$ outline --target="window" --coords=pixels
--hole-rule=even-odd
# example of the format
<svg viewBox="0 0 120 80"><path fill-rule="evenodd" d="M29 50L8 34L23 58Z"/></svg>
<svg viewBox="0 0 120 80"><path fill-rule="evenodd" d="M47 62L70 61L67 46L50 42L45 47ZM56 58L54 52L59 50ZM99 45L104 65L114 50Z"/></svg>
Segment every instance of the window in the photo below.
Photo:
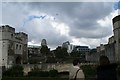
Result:
<svg viewBox="0 0 120 80"><path fill-rule="evenodd" d="M11 34L11 38L13 38L13 34Z"/></svg>
<svg viewBox="0 0 120 80"><path fill-rule="evenodd" d="M16 44L16 49L18 49L18 44Z"/></svg>
<svg viewBox="0 0 120 80"><path fill-rule="evenodd" d="M21 44L19 47L20 51L21 49Z"/></svg>

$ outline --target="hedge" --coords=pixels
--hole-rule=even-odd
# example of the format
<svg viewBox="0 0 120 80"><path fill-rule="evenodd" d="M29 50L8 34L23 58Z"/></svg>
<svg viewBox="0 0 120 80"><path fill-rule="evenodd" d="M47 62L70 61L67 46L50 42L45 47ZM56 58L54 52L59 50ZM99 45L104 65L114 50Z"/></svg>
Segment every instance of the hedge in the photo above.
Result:
<svg viewBox="0 0 120 80"><path fill-rule="evenodd" d="M92 65L85 65L81 66L81 67L85 75L85 77L95 77L96 73L96 66Z"/></svg>
<svg viewBox="0 0 120 80"><path fill-rule="evenodd" d="M49 77L49 72L47 71L32 71L28 73L28 76L31 77Z"/></svg>
<svg viewBox="0 0 120 80"><path fill-rule="evenodd" d="M56 70L44 71L36 70L34 70L28 73L29 78L30 77L57 77L58 75L58 71Z"/></svg>
<svg viewBox="0 0 120 80"><path fill-rule="evenodd" d="M118 64L117 73L118 71L118 76L120 76L120 64Z"/></svg>
<svg viewBox="0 0 120 80"><path fill-rule="evenodd" d="M47 78L35 77L4 77L6 78L2 78L2 80L70 80L67 78Z"/></svg>
<svg viewBox="0 0 120 80"><path fill-rule="evenodd" d="M3 72L2 75L3 77L7 76L5 77L22 77L23 75L23 67L19 65L16 65L11 68Z"/></svg>
<svg viewBox="0 0 120 80"><path fill-rule="evenodd" d="M56 70L50 70L49 72L49 76L52 77L57 77L58 75L58 71Z"/></svg>

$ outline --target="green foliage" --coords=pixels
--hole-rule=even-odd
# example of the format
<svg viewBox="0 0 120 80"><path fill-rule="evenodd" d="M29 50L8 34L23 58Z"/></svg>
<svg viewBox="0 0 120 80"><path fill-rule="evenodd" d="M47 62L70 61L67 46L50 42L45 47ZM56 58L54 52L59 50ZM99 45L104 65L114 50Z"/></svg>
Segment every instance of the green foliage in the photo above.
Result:
<svg viewBox="0 0 120 80"><path fill-rule="evenodd" d="M84 52L74 51L70 53L71 58L75 58L73 59L79 58L81 62L85 62L85 53Z"/></svg>
<svg viewBox="0 0 120 80"><path fill-rule="evenodd" d="M28 77L48 77L49 76L49 72L47 71L40 71L34 70L28 73Z"/></svg>
<svg viewBox="0 0 120 80"><path fill-rule="evenodd" d="M92 77L96 75L96 66L92 65L84 65L80 67L82 68L84 73L86 77Z"/></svg>
<svg viewBox="0 0 120 80"><path fill-rule="evenodd" d="M41 71L37 69L36 69L32 70L32 71L28 73L28 77L57 77L58 75L58 71L56 70L45 71Z"/></svg>
<svg viewBox="0 0 120 80"><path fill-rule="evenodd" d="M23 67L19 65L16 65L6 71L5 72L4 71L2 75L4 76L13 77L19 77L23 76Z"/></svg>
<svg viewBox="0 0 120 80"><path fill-rule="evenodd" d="M39 60L34 58L33 60L33 58L29 58L28 61L30 64L38 64Z"/></svg>
<svg viewBox="0 0 120 80"><path fill-rule="evenodd" d="M119 77L120 75L120 64L118 64L118 66L117 70Z"/></svg>
<svg viewBox="0 0 120 80"><path fill-rule="evenodd" d="M47 57L46 63L56 63L56 59L53 57Z"/></svg>
<svg viewBox="0 0 120 80"><path fill-rule="evenodd" d="M23 71L23 67L20 65L15 65L11 68L12 70Z"/></svg>
<svg viewBox="0 0 120 80"><path fill-rule="evenodd" d="M34 68L32 69L33 70L28 73L28 77L48 77L49 73L46 71L40 71L37 65L34 65Z"/></svg>
<svg viewBox="0 0 120 80"><path fill-rule="evenodd" d="M57 47L55 51L55 54L56 58L60 59L64 59L69 56L67 52L67 49L65 48Z"/></svg>
<svg viewBox="0 0 120 80"><path fill-rule="evenodd" d="M70 55L73 57L80 57L80 53L78 52L72 52Z"/></svg>
<svg viewBox="0 0 120 80"><path fill-rule="evenodd" d="M47 78L43 77L45 78L35 77L5 77L1 79L4 80L70 80L67 78L52 78L54 77L50 78Z"/></svg>
<svg viewBox="0 0 120 80"><path fill-rule="evenodd" d="M48 47L46 46L42 46L40 50L40 52L44 55L46 55L50 53L50 51Z"/></svg>
<svg viewBox="0 0 120 80"><path fill-rule="evenodd" d="M58 76L58 71L56 70L50 70L49 73L50 78L51 77L55 77Z"/></svg>

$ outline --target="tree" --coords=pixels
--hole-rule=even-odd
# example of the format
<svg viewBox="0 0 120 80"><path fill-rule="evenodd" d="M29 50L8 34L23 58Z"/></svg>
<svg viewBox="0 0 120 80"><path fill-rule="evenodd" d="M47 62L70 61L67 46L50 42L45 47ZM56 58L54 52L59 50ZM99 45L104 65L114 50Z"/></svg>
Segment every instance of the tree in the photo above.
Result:
<svg viewBox="0 0 120 80"><path fill-rule="evenodd" d="M66 48L61 48L63 47L58 46L54 52L56 57L56 58L60 60L60 59L63 60L68 56L69 56Z"/></svg>
<svg viewBox="0 0 120 80"><path fill-rule="evenodd" d="M50 52L50 49L46 46L45 45L41 47L40 52L41 52L43 57L44 57L44 61L47 62L48 58L48 57L52 55Z"/></svg>
<svg viewBox="0 0 120 80"><path fill-rule="evenodd" d="M72 58L73 57L80 57L80 53L77 51L75 51L70 54Z"/></svg>
<svg viewBox="0 0 120 80"><path fill-rule="evenodd" d="M42 46L40 50L40 51L42 54L43 55L47 56L50 52L50 48L49 50L48 46Z"/></svg>

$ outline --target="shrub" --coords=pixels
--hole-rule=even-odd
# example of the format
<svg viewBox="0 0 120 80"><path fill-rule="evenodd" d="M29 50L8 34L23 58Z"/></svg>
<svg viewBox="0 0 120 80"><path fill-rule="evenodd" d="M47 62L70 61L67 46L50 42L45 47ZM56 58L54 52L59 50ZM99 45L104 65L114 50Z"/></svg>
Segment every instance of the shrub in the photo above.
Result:
<svg viewBox="0 0 120 80"><path fill-rule="evenodd" d="M5 77L1 79L4 80L70 80L67 78L47 78L43 77L45 78L35 77Z"/></svg>
<svg viewBox="0 0 120 80"><path fill-rule="evenodd" d="M84 73L86 77L92 77L96 75L96 67L95 67L92 65L85 65L80 67L82 68Z"/></svg>
<svg viewBox="0 0 120 80"><path fill-rule="evenodd" d="M32 71L28 73L28 77L57 77L58 75L58 71L56 70L44 71L36 70L32 70Z"/></svg>
<svg viewBox="0 0 120 80"><path fill-rule="evenodd" d="M120 75L120 64L118 64L118 66L117 70L119 77Z"/></svg>
<svg viewBox="0 0 120 80"><path fill-rule="evenodd" d="M49 72L49 76L52 77L57 77L58 75L58 71L56 70L50 70Z"/></svg>
<svg viewBox="0 0 120 80"><path fill-rule="evenodd" d="M60 72L58 73L58 77L63 78L69 78L69 71L63 71L65 72Z"/></svg>
<svg viewBox="0 0 120 80"><path fill-rule="evenodd" d="M30 77L48 77L49 76L49 72L47 71L38 71L40 70L36 71L38 70L34 70L28 73L29 78Z"/></svg>
<svg viewBox="0 0 120 80"><path fill-rule="evenodd" d="M22 77L23 75L23 67L19 65L15 65L9 69L5 71L4 71L2 75L4 76L13 77Z"/></svg>

